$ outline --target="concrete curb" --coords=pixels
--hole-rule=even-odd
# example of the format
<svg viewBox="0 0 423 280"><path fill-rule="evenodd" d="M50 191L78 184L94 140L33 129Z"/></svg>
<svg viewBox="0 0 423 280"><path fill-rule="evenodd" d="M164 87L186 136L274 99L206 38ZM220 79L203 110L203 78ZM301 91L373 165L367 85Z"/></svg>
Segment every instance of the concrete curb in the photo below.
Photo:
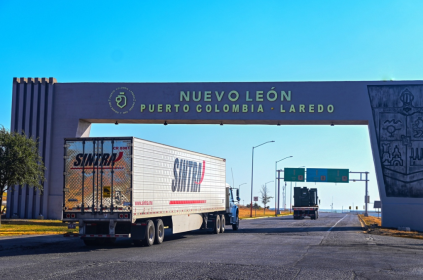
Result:
<svg viewBox="0 0 423 280"><path fill-rule="evenodd" d="M357 215L361 224L363 229L366 231L368 230L368 227L364 221L361 217L360 215Z"/></svg>

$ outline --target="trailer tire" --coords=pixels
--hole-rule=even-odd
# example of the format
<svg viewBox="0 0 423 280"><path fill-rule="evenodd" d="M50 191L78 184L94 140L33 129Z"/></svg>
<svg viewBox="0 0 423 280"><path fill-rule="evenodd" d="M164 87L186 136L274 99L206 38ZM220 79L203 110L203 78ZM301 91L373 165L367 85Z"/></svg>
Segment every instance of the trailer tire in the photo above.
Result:
<svg viewBox="0 0 423 280"><path fill-rule="evenodd" d="M225 215L221 215L221 220L220 218L221 224L220 229L220 233L224 233L225 231Z"/></svg>
<svg viewBox="0 0 423 280"><path fill-rule="evenodd" d="M155 236L154 243L157 244L161 244L163 242L164 238L164 225L162 220L161 219L157 219L156 221L155 219Z"/></svg>
<svg viewBox="0 0 423 280"><path fill-rule="evenodd" d="M239 218L238 213L237 211L236 222L235 224L232 224L232 229L235 231L239 229Z"/></svg>
<svg viewBox="0 0 423 280"><path fill-rule="evenodd" d="M146 224L146 229L145 236L143 242L145 246L151 246L154 244L155 236L155 227L153 221L149 220L147 220Z"/></svg>
<svg viewBox="0 0 423 280"><path fill-rule="evenodd" d="M220 219L220 215L216 215L215 218L214 224L213 233L218 234L220 233L220 226L221 224Z"/></svg>

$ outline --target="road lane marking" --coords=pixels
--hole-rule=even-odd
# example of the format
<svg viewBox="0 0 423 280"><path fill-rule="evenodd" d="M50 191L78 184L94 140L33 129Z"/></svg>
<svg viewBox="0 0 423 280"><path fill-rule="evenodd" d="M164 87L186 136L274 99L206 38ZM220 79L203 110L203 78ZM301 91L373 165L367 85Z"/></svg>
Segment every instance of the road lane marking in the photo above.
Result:
<svg viewBox="0 0 423 280"><path fill-rule="evenodd" d="M335 223L335 225L331 227L328 231L329 232L341 221L347 216L348 216L348 214L346 215L341 219Z"/></svg>

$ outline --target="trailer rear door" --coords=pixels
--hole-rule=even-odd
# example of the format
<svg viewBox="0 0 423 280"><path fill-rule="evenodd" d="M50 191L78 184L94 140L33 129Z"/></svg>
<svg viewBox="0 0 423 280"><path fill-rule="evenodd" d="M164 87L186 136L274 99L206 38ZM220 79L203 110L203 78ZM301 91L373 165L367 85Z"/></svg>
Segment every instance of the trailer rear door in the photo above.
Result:
<svg viewBox="0 0 423 280"><path fill-rule="evenodd" d="M131 210L132 194L131 190L132 180L132 139L125 140L95 139L82 139L65 140L64 173L64 211L79 212L119 212Z"/></svg>

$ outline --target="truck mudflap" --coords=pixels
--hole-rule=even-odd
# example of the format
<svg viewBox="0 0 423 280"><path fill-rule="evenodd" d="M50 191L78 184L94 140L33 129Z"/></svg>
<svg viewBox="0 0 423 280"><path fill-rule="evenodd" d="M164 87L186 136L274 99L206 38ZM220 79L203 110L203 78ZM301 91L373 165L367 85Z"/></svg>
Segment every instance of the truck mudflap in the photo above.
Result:
<svg viewBox="0 0 423 280"><path fill-rule="evenodd" d="M131 234L64 234L64 237L74 237L91 238L127 238L131 237Z"/></svg>

